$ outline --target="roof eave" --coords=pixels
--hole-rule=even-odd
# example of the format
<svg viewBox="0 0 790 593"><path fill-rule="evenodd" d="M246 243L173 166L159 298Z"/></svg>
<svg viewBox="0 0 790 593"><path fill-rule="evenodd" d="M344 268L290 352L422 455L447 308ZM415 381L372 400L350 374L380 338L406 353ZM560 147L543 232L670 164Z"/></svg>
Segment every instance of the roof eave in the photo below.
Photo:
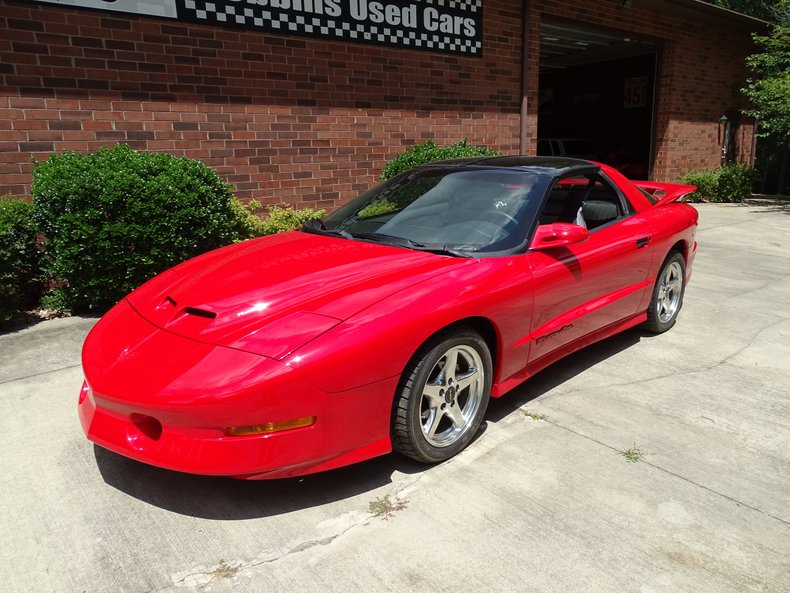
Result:
<svg viewBox="0 0 790 593"><path fill-rule="evenodd" d="M663 2L677 5L707 13L711 15L737 22L748 26L762 28L771 24L767 21L763 20L759 18L744 14L722 7L712 4L703 0L660 0Z"/></svg>

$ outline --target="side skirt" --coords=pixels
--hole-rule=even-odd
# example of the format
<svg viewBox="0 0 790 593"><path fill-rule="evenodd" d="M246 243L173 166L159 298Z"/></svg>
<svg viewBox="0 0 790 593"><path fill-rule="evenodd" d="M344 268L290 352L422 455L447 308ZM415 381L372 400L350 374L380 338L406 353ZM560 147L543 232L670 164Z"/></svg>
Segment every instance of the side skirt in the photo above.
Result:
<svg viewBox="0 0 790 593"><path fill-rule="evenodd" d="M524 381L555 362L585 347L643 323L647 318L647 312L643 311L625 319L611 324L584 336L557 350L553 351L530 363L522 370L501 382L493 385L491 397L497 398L504 395Z"/></svg>

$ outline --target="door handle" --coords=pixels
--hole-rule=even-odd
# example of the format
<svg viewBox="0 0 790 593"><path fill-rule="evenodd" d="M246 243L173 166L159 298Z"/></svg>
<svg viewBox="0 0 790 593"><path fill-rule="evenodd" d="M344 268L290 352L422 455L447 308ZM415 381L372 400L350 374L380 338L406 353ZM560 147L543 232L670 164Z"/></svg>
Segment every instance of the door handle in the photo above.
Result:
<svg viewBox="0 0 790 593"><path fill-rule="evenodd" d="M636 245L637 249L640 249L645 247L649 244L650 240L650 237L644 237L636 240Z"/></svg>

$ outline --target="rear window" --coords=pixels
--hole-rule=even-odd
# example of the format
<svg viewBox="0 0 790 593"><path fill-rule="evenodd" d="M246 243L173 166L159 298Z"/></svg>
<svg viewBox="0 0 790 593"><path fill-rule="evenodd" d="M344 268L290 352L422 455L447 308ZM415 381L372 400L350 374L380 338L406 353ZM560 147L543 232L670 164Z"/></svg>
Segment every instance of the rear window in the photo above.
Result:
<svg viewBox="0 0 790 593"><path fill-rule="evenodd" d="M637 188L652 205L656 204L658 201L658 197L655 196L642 188L636 186ZM662 190L658 190L656 191L660 191Z"/></svg>

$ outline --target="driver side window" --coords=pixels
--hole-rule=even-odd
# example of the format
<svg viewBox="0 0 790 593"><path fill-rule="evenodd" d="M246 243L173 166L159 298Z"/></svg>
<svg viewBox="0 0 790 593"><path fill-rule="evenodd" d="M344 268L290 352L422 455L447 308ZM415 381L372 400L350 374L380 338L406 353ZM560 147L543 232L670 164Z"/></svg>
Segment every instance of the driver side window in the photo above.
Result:
<svg viewBox="0 0 790 593"><path fill-rule="evenodd" d="M557 180L551 189L539 216L540 225L558 222L577 224L588 228L591 232L598 228L605 226L629 214L624 205L623 198L607 179L598 174L590 174L582 176L578 175Z"/></svg>

